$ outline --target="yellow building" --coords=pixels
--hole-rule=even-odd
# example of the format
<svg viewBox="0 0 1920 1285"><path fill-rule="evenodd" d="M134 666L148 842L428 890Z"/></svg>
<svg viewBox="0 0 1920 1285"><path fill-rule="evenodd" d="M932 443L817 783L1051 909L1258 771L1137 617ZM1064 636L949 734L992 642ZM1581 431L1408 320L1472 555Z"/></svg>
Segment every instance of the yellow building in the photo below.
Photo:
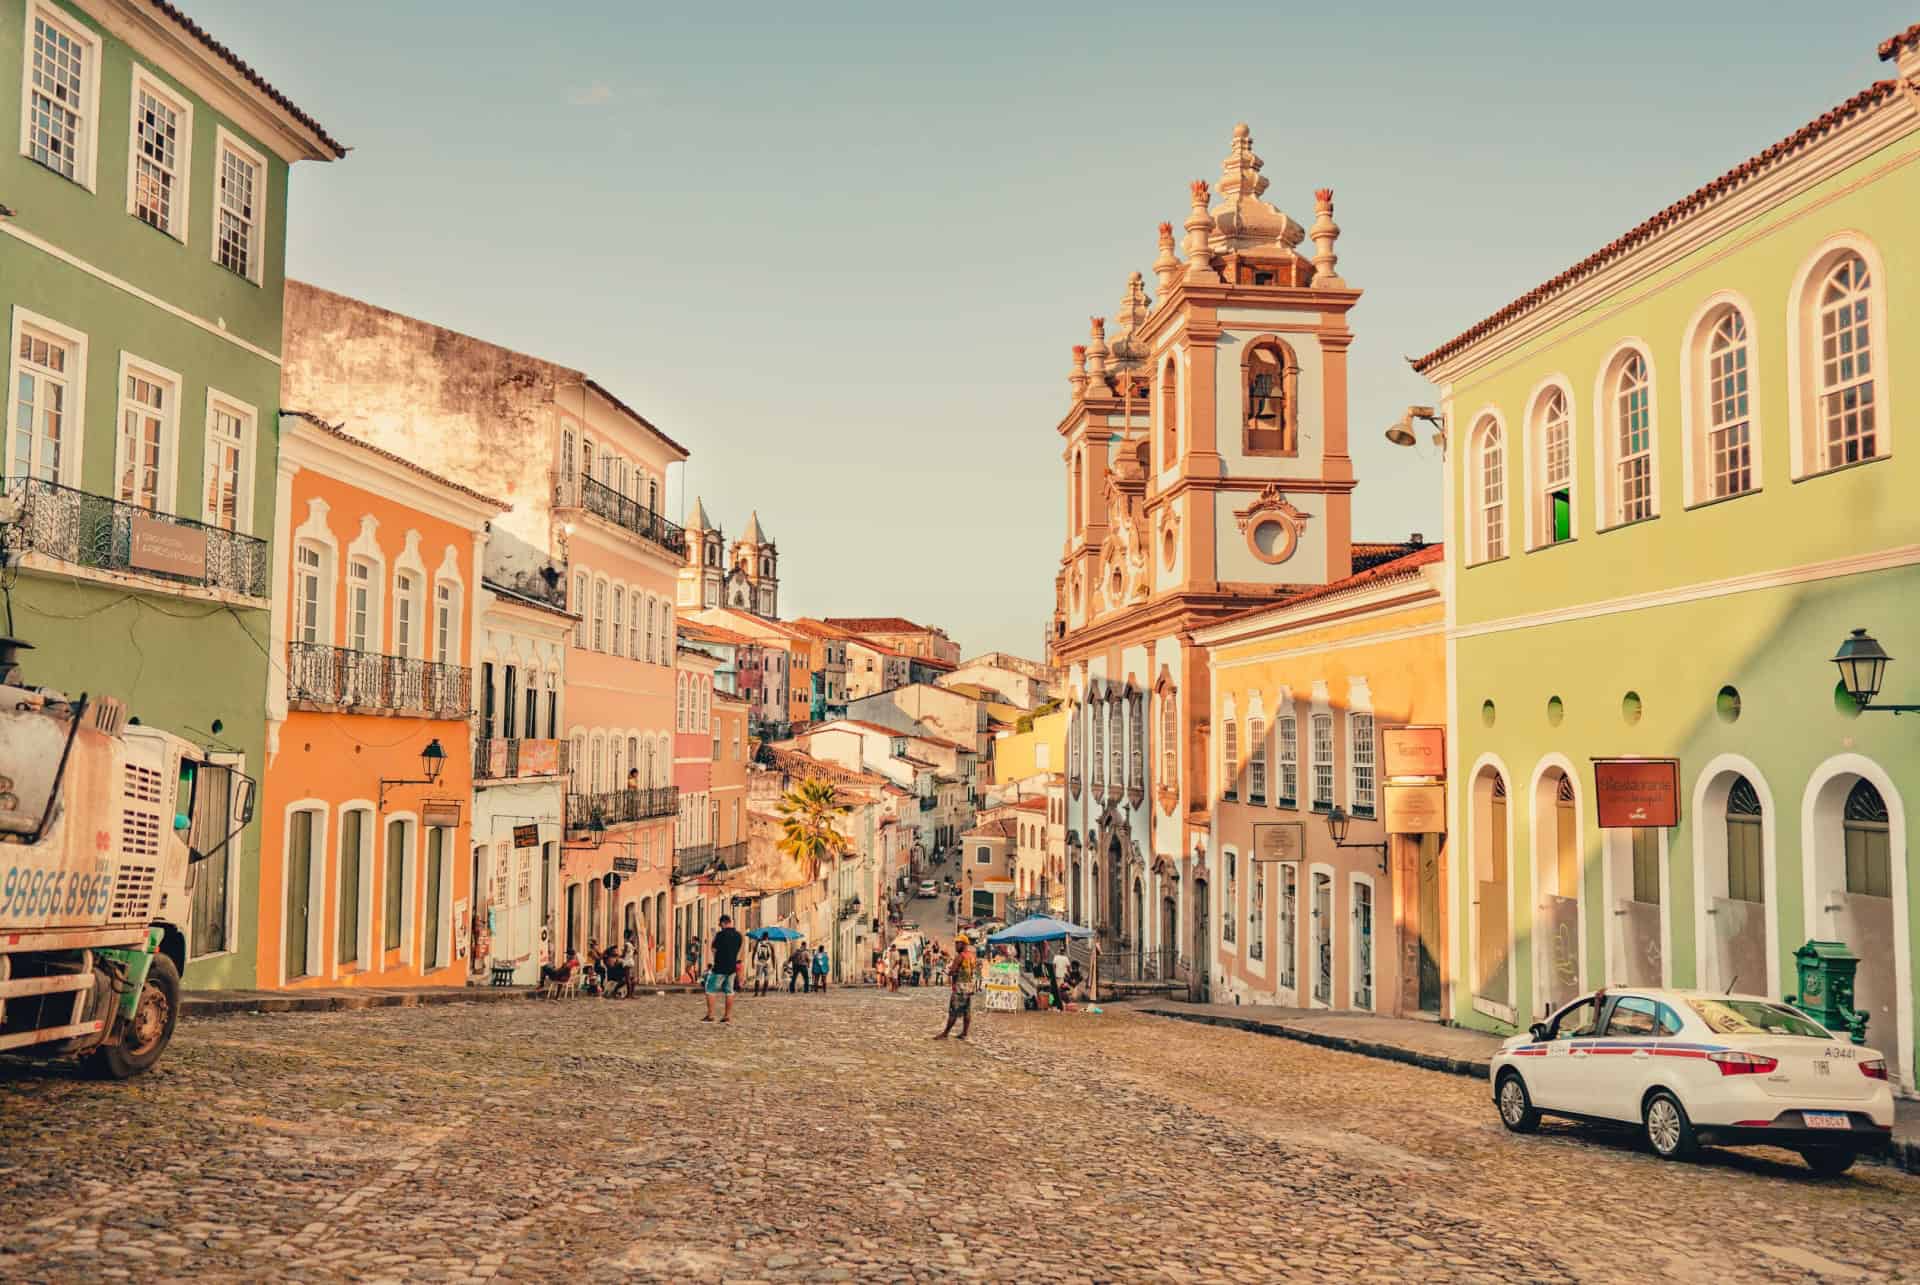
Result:
<svg viewBox="0 0 1920 1285"><path fill-rule="evenodd" d="M1405 1014L1441 1014L1443 1008L1445 816L1441 742L1447 707L1443 548L1429 545L1307 593L1195 632L1207 652L1211 679L1214 761L1211 767L1218 955L1214 1000ZM1405 763L1408 750L1427 752L1423 762Z"/></svg>
<svg viewBox="0 0 1920 1285"><path fill-rule="evenodd" d="M997 785L1064 771L1068 717L1064 710L1027 717L1016 715L1016 727L1022 722L1027 723L1030 730L1018 730L999 737L992 744L992 782Z"/></svg>

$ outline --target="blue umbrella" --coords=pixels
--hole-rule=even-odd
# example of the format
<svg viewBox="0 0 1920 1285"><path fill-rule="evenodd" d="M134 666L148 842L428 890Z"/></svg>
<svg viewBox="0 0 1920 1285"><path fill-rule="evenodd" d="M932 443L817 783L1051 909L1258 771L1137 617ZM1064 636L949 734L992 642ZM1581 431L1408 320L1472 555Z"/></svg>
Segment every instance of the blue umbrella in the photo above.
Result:
<svg viewBox="0 0 1920 1285"><path fill-rule="evenodd" d="M800 934L783 926L769 926L750 930L746 935L750 938L758 940L787 941L800 940Z"/></svg>
<svg viewBox="0 0 1920 1285"><path fill-rule="evenodd" d="M987 939L988 944L1023 944L1053 941L1071 938L1088 938L1092 936L1091 930L1049 916L1034 916L991 935Z"/></svg>

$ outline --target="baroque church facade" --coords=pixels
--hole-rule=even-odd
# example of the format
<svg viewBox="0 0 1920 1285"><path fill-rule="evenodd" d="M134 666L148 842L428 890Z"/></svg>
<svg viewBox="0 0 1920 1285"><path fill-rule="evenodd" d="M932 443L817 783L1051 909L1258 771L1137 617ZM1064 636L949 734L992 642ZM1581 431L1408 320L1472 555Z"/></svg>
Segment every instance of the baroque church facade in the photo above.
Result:
<svg viewBox="0 0 1920 1285"><path fill-rule="evenodd" d="M1204 626L1347 576L1354 570L1347 404L1348 314L1361 296L1338 275L1331 190L1319 190L1310 228L1265 199L1269 184L1245 124L1236 126L1217 189L1195 180L1178 250L1172 223L1160 224L1152 298L1140 273L1129 276L1112 328L1095 316L1088 342L1073 347L1070 406L1059 421L1067 527L1047 641L1049 662L1065 672L1069 702L1067 916L1098 930L1104 970L1183 982L1205 995L1215 954L1208 902L1215 858L1209 851L1211 769L1207 654L1192 638Z"/></svg>
<svg viewBox="0 0 1920 1285"><path fill-rule="evenodd" d="M751 514L746 531L728 547L722 529L712 521L698 497L687 524L685 563L678 575L678 605L683 611L690 612L726 607L742 611L773 621L779 618L778 550L774 541L763 530L756 511Z"/></svg>

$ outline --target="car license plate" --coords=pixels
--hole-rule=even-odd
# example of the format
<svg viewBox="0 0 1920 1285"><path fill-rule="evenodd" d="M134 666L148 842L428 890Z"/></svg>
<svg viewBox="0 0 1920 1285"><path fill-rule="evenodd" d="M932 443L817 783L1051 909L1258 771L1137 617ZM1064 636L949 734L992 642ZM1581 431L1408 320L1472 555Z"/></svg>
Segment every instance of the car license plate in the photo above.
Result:
<svg viewBox="0 0 1920 1285"><path fill-rule="evenodd" d="M1851 1128L1850 1116L1842 1112L1829 1112L1803 1111L1803 1120L1807 1128L1847 1130Z"/></svg>

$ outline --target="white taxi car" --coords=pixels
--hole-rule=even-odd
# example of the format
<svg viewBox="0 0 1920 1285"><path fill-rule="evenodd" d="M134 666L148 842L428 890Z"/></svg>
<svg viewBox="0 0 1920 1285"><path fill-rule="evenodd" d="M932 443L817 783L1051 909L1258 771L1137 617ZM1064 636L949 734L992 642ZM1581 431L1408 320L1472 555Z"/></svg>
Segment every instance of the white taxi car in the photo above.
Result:
<svg viewBox="0 0 1920 1285"><path fill-rule="evenodd" d="M1533 1132L1542 1115L1641 1126L1654 1153L1664 1159L1687 1158L1699 1144L1780 1146L1798 1151L1816 1173L1835 1176L1850 1167L1858 1153L1881 1149L1889 1141L1894 1114L1886 1061L1880 1053L1835 1036L1797 1008L1763 997L1674 989L1624 988L1585 995L1501 1046L1490 1062L1493 1099L1505 1127L1517 1133Z"/></svg>

